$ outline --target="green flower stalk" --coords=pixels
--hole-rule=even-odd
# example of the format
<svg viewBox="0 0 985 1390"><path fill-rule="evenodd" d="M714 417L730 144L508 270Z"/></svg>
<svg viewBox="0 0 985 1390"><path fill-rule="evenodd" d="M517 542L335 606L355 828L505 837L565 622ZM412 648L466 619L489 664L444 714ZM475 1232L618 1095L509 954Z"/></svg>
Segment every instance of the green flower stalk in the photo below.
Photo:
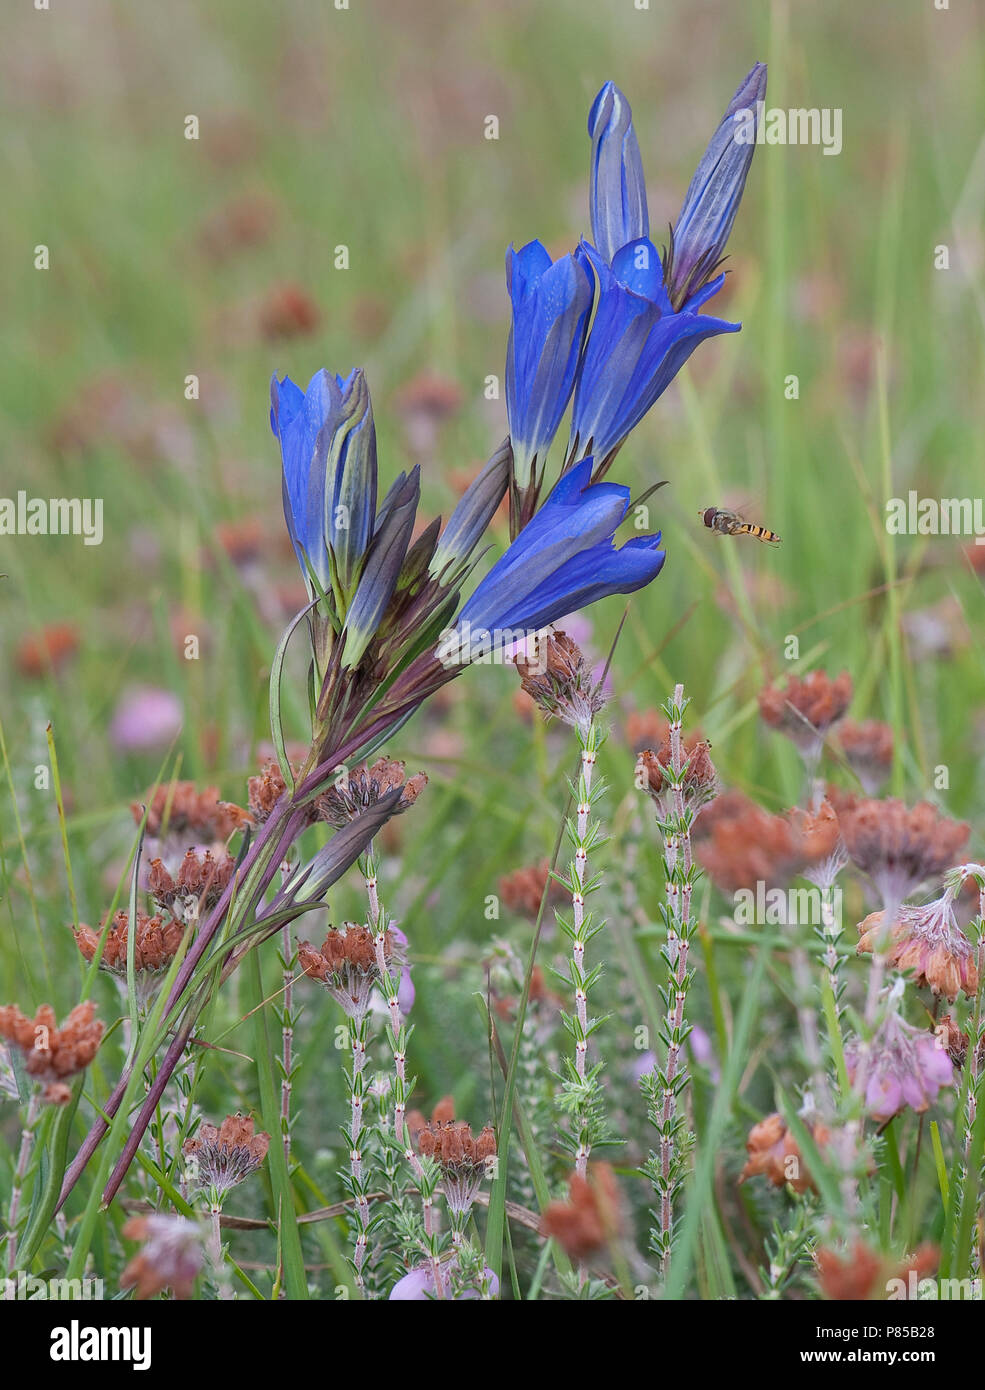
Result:
<svg viewBox="0 0 985 1390"><path fill-rule="evenodd" d="M571 914L555 913L560 929L572 944L568 975L555 972L572 993L574 1012L561 1011L562 1022L573 1042L573 1058L565 1059L559 1107L569 1119L569 1129L560 1136L562 1144L573 1154L577 1174L584 1178L592 1148L610 1141L604 1113L600 1077L604 1063L588 1064L589 1040L606 1020L589 1015L589 995L604 971L601 961L589 968L585 948L606 925L585 908L588 896L601 886L602 875L588 873L589 853L607 842L592 811L605 792L605 784L595 780L596 757L606 738L595 720L606 700L601 686L577 645L560 630L531 646L515 661L524 688L547 718L557 717L575 729L581 752L575 817L565 828L573 853L565 888L571 893Z"/></svg>
<svg viewBox="0 0 985 1390"><path fill-rule="evenodd" d="M683 685L677 685L670 701L662 708L669 722L667 743L656 753L642 754L637 766L637 786L648 791L657 806L657 824L664 843L666 902L660 909L666 929L666 944L663 953L668 975L660 993L665 1007L661 1036L665 1061L641 1078L640 1085L647 1102L649 1120L657 1133L658 1147L643 1167L658 1197L657 1225L651 1229L651 1249L658 1258L664 1283L669 1274L674 1235L675 1208L684 1183L693 1142L685 1110L685 1096L690 1080L684 1048L691 1029L686 1019L686 998L695 973L689 967L690 942L698 926L690 913L693 888L700 875L692 857L691 830L699 809L717 794L717 778L705 743L696 739L686 753L682 736L682 720L690 701L685 698Z"/></svg>

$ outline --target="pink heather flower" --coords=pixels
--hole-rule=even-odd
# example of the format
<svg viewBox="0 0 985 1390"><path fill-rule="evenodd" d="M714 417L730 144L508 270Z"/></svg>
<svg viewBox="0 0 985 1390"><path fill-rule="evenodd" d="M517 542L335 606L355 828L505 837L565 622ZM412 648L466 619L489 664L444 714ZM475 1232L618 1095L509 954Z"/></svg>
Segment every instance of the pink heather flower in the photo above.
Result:
<svg viewBox="0 0 985 1390"><path fill-rule="evenodd" d="M889 1013L873 1038L868 1051L856 1040L846 1047L846 1064L853 1086L860 1067L865 1080L865 1106L873 1118L880 1123L887 1121L907 1106L921 1114L937 1099L938 1091L954 1083L954 1068L947 1051L935 1034L908 1024L895 1011Z"/></svg>
<svg viewBox="0 0 985 1390"><path fill-rule="evenodd" d="M436 1298L434 1273L430 1265L419 1265L412 1269L394 1285L388 1298L392 1301L422 1301ZM448 1268L441 1270L442 1284L442 1295L446 1300L455 1297L460 1301L480 1300L484 1298L495 1299L499 1292L499 1279L489 1267L485 1267L486 1293L481 1295L476 1289L468 1289L456 1296L452 1294Z"/></svg>
<svg viewBox="0 0 985 1390"><path fill-rule="evenodd" d="M181 703L172 692L142 686L126 693L117 704L110 726L110 740L119 752L136 752L153 751L167 747L179 733L183 722Z"/></svg>

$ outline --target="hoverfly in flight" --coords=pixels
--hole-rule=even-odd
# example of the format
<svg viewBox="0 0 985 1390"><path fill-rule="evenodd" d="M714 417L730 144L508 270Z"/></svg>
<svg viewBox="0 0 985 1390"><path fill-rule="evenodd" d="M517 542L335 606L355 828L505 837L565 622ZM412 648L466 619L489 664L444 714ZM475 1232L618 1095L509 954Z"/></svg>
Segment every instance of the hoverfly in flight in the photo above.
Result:
<svg viewBox="0 0 985 1390"><path fill-rule="evenodd" d="M765 527L745 521L739 512L723 508L709 507L699 513L705 526L720 535L749 535L766 543L780 543L781 537L775 532Z"/></svg>

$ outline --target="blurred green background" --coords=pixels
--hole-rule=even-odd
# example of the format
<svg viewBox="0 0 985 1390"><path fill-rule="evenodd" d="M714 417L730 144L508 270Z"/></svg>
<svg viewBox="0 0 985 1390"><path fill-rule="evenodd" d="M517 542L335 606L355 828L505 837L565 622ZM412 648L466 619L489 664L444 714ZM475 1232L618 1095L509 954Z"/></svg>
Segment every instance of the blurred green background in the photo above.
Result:
<svg viewBox="0 0 985 1390"><path fill-rule="evenodd" d="M587 111L600 84L612 77L631 98L647 175L654 240L675 216L695 164L738 82L757 58L769 62L769 105L843 109L843 149L759 147L729 249L731 274L715 309L743 322L743 333L705 344L622 451L612 476L635 490L669 479L651 503L669 555L660 580L633 600L616 656L607 774L620 801L631 790L632 752L621 731L626 713L655 707L683 679L725 779L779 808L798 794L797 755L759 729L754 698L765 679L819 664L854 676L853 716L889 718L899 734L898 788L911 800L933 792L936 765L950 768L943 808L974 820L983 804L982 555L958 538L886 537L887 496L974 496L983 486L982 348L985 185L985 8L965 0L938 12L931 1L654 0L642 11L629 0L355 1L132 4L52 0L51 11L8 10L0 59L3 306L1 493L105 498L105 541L0 537L0 716L5 747L0 815L3 996L67 1007L78 994L70 893L53 793L34 789L51 721L64 785L73 887L82 921L100 920L124 867L134 829L126 808L165 770L211 782L239 802L268 732L265 682L278 633L299 604L299 580L282 532L278 451L267 424L269 375L366 366L373 389L383 483L414 460L424 463L424 513L447 511L463 481L505 434L505 401L484 399L485 378L502 374L508 320L503 251L538 236L556 254L589 232ZM425 969L480 955L491 933L481 905L503 874L550 851L571 747L516 708L511 671L473 670L401 733L395 752L429 773L433 785L395 831L408 851L388 894ZM173 692L184 714L181 735L142 752L114 747L110 725L120 701L142 686ZM416 1042L433 1095L459 1084L459 1059L442 1044L450 1012L439 988L420 1007ZM780 549L713 537L699 525L699 508L748 501L750 516L782 534ZM603 657L625 606L616 598L590 611L592 651ZM298 663L288 734L305 735ZM361 912L358 893L341 890L336 916ZM184 659L187 635L200 637L200 659ZM483 138L487 116L499 117L499 140ZM39 244L49 247L50 269L32 266ZM940 244L949 247L950 270L933 267ZM799 637L799 662L785 658L788 635ZM199 400L184 398L189 375L200 378ZM187 116L198 117L199 139L184 139ZM799 400L784 398L788 376L799 378Z"/></svg>

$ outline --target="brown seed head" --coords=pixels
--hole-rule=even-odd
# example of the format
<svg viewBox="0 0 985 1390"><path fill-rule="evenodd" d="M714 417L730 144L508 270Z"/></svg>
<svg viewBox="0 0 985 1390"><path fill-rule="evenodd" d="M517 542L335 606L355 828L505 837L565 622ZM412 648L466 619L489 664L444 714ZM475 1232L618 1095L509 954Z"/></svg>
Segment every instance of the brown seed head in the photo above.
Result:
<svg viewBox="0 0 985 1390"><path fill-rule="evenodd" d="M606 701L601 682L595 681L592 667L575 642L562 631L539 635L525 651L513 659L521 681L522 689L535 703L546 718L557 717L573 727L587 727Z"/></svg>
<svg viewBox="0 0 985 1390"><path fill-rule="evenodd" d="M44 1098L51 1103L63 1103L68 1099L64 1079L81 1071L91 1062L99 1046L105 1026L95 1018L93 1002L86 1000L74 1007L61 1027L57 1027L54 1011L50 1005L40 1005L33 1020L29 1019L14 1005L0 1006L0 1036L18 1047L23 1055L26 1071L35 1079L46 1084Z"/></svg>
<svg viewBox="0 0 985 1390"><path fill-rule="evenodd" d="M395 789L403 787L394 814L401 814L414 804L429 779L422 771L407 779L405 775L405 762L380 757L372 766L361 765L348 774L342 774L330 789L316 798L315 805L318 818L340 829Z"/></svg>
<svg viewBox="0 0 985 1390"><path fill-rule="evenodd" d="M598 1253L610 1244L621 1233L622 1221L618 1184L614 1172L608 1164L599 1162L589 1165L587 1178L574 1173L569 1182L569 1200L552 1202L544 1210L541 1223L541 1234L556 1239L571 1259L582 1260Z"/></svg>
<svg viewBox="0 0 985 1390"><path fill-rule="evenodd" d="M921 802L910 808L896 798L883 799L861 799L838 810L838 818L847 852L857 867L871 878L886 904L895 908L924 881L938 876L956 861L969 836L969 825L945 818L930 802Z"/></svg>
<svg viewBox="0 0 985 1390"><path fill-rule="evenodd" d="M740 1183L753 1176L765 1176L774 1186L781 1188L788 1184L800 1195L808 1189L817 1190L802 1158L798 1146L780 1113L773 1113L752 1127L745 1146L749 1157L739 1177ZM826 1145L830 1137L829 1131L817 1121L804 1121L818 1146Z"/></svg>
<svg viewBox="0 0 985 1390"><path fill-rule="evenodd" d="M858 723L847 719L841 725L838 732L838 741L847 761L858 777L867 796L874 796L888 777L892 766L894 748L893 733L890 726L880 721L870 720Z"/></svg>
<svg viewBox="0 0 985 1390"><path fill-rule="evenodd" d="M850 675L845 670L833 680L823 670L814 670L803 679L790 675L784 690L772 685L765 687L759 696L759 711L764 722L793 741L805 759L812 760L818 756L827 732L845 713L851 700L853 688Z"/></svg>

